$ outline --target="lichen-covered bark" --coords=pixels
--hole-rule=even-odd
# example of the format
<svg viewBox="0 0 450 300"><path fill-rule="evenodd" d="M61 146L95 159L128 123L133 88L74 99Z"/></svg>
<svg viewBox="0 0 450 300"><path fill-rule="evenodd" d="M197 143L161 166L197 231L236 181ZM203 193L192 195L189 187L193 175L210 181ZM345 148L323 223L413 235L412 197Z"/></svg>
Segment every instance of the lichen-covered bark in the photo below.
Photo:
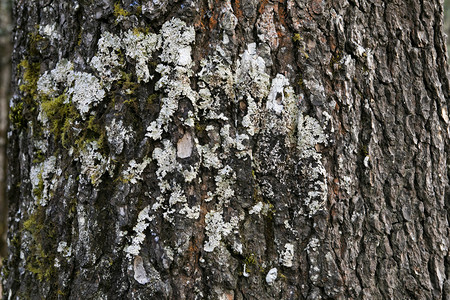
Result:
<svg viewBox="0 0 450 300"><path fill-rule="evenodd" d="M14 75L16 82L11 113L9 187L10 214L9 255L4 274L5 295L12 298L113 299L380 299L433 299L450 297L449 214L449 84L442 24L443 13L440 1L256 1L252 0L234 1L25 1L15 4Z"/></svg>

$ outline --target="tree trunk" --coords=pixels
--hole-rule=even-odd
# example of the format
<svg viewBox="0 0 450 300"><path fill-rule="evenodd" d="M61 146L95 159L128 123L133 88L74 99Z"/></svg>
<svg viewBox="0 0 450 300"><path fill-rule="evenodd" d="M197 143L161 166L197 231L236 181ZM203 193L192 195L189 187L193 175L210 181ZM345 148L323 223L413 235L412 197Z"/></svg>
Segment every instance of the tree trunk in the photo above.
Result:
<svg viewBox="0 0 450 300"><path fill-rule="evenodd" d="M11 25L11 2L8 0L0 0L0 268L2 265L2 258L7 255L6 235L7 229L7 214L6 191L6 151L8 124L8 100L10 96L11 76L11 45L10 41ZM2 294L2 285L0 282L0 294Z"/></svg>
<svg viewBox="0 0 450 300"><path fill-rule="evenodd" d="M9 146L9 255L3 279L7 299L297 299L450 299L449 212L449 86L445 40L442 29L443 7L438 0L378 1L359 0L201 1L47 1L17 0L15 6L13 73L15 80Z"/></svg>

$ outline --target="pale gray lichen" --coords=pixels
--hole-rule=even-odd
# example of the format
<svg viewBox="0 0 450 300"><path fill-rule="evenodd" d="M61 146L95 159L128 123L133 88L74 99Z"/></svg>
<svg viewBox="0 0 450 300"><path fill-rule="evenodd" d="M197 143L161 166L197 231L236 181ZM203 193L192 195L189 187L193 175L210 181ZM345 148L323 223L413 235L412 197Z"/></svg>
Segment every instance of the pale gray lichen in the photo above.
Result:
<svg viewBox="0 0 450 300"><path fill-rule="evenodd" d="M216 186L215 194L217 195L219 202L219 206L225 205L229 205L230 200L234 195L234 190L233 186L236 180L236 175L234 171L231 167L227 165L223 168L219 170L217 176L215 176L215 180Z"/></svg>
<svg viewBox="0 0 450 300"><path fill-rule="evenodd" d="M39 27L39 34L46 37L50 38L53 41L58 40L56 41L61 40L61 36L57 30L56 25L58 24L55 23L51 24L47 24Z"/></svg>
<svg viewBox="0 0 450 300"><path fill-rule="evenodd" d="M187 26L185 22L177 18L171 19L171 21L164 23L161 29L162 47L163 51L160 57L163 62L181 66L188 66L192 63L191 56L191 48L189 45L195 41L195 31L193 26Z"/></svg>
<svg viewBox="0 0 450 300"><path fill-rule="evenodd" d="M151 159L149 158L144 158L142 162L143 163L138 164L134 159L129 162L129 165L127 169L122 172L122 177L125 182L129 182L133 184L136 184L138 180L142 180L142 176L141 176L144 170L151 161Z"/></svg>
<svg viewBox="0 0 450 300"><path fill-rule="evenodd" d="M81 151L79 157L75 158L76 162L78 159L81 163L81 174L86 176L96 188L101 182L101 178L107 171L111 177L112 173L115 167L112 162L110 157L106 158L98 152L99 147L97 141L92 141L85 146Z"/></svg>
<svg viewBox="0 0 450 300"><path fill-rule="evenodd" d="M212 252L217 247L218 247L223 237L228 235L232 232L233 228L237 228L239 220L237 217L232 217L230 222L225 222L222 217L222 211L216 211L212 210L206 214L205 219L206 225L205 229L209 241L205 242L204 249L207 252Z"/></svg>
<svg viewBox="0 0 450 300"><path fill-rule="evenodd" d="M92 75L84 72L71 72L68 77L68 86L71 86L67 92L72 95L72 101L76 106L83 118L88 113L91 107L96 105L104 99L105 93L98 79ZM73 85L71 84L73 81Z"/></svg>
<svg viewBox="0 0 450 300"><path fill-rule="evenodd" d="M261 214L264 216L266 216L270 209L270 205L259 201L249 210L249 215L254 214L260 216Z"/></svg>
<svg viewBox="0 0 450 300"><path fill-rule="evenodd" d="M67 242L63 241L61 241L58 245L57 252L61 254L62 254L62 256L67 258L72 256L72 247L67 245Z"/></svg>
<svg viewBox="0 0 450 300"><path fill-rule="evenodd" d="M185 97L189 99L195 107L198 96L196 92L191 89L190 82L190 77L194 73L191 69L192 65L191 50L191 45L195 40L195 29L191 26L187 26L186 23L178 19L172 19L171 21L164 23L160 31L159 44L162 49L160 58L163 63L156 66L156 72L160 73L161 77L155 86L156 90L164 94L161 100L161 107L159 113L158 118L148 126L146 136L156 140L160 139L163 132L168 130L168 125L178 107L178 102L181 98ZM191 114L185 121L193 124L192 117L195 115Z"/></svg>
<svg viewBox="0 0 450 300"><path fill-rule="evenodd" d="M61 60L52 71L44 73L39 79L37 83L37 89L41 94L54 96L58 95L59 87L57 86L61 85L67 88L67 93L71 100L75 105L83 118L84 120L91 107L96 105L103 100L105 93L99 80L99 79L89 73L73 71L73 64L66 60ZM66 102L70 100L67 98Z"/></svg>
<svg viewBox="0 0 450 300"><path fill-rule="evenodd" d="M151 33L147 34L137 31L130 30L126 32L122 41L123 42L126 56L135 60L136 66L136 74L138 78L138 82L142 81L147 83L151 77L149 72L148 65L152 57L152 53L159 48L159 35Z"/></svg>
<svg viewBox="0 0 450 300"><path fill-rule="evenodd" d="M32 186L33 192L33 196L35 203L44 206L46 206L52 195L52 192L56 189L57 179L62 173L61 169L56 168L56 164L57 160L55 156L51 156L41 163L31 166L30 175L30 179Z"/></svg>
<svg viewBox="0 0 450 300"><path fill-rule="evenodd" d="M183 215L186 215L187 218L192 219L198 219L200 215L200 205L192 206L194 207L189 207L187 203L185 203L182 209L180 209L179 213Z"/></svg>
<svg viewBox="0 0 450 300"><path fill-rule="evenodd" d="M163 180L167 174L176 170L179 168L178 164L176 160L176 149L169 140L164 140L163 143L164 148L162 149L158 147L154 149L152 156L156 161L159 168L156 172L157 178L158 176L159 181Z"/></svg>
<svg viewBox="0 0 450 300"><path fill-rule="evenodd" d="M287 267L291 267L293 266L294 252L294 245L290 243L286 243L284 246L285 250L281 252L280 259L281 264Z"/></svg>
<svg viewBox="0 0 450 300"><path fill-rule="evenodd" d="M314 238L311 238L308 244L305 249L307 251L310 264L309 275L312 282L315 283L318 281L320 274L320 269L318 265L318 249L320 245L320 241L316 237L312 237Z"/></svg>
<svg viewBox="0 0 450 300"><path fill-rule="evenodd" d="M266 281L269 285L273 284L273 282L277 279L278 273L278 272L277 268L273 268L271 269L270 269L266 276Z"/></svg>
<svg viewBox="0 0 450 300"><path fill-rule="evenodd" d="M248 92L253 98L260 98L258 99L266 98L269 92L270 82L270 76L266 72L266 67L264 59L257 54L256 47L256 43L252 43L247 46L247 50L242 54L241 59L237 63L235 77L235 82L240 90L244 92L243 97L246 97Z"/></svg>
<svg viewBox="0 0 450 300"><path fill-rule="evenodd" d="M96 55L91 59L90 64L98 73L108 89L110 88L109 82L110 83L121 78L121 74L118 69L123 66L123 62L121 62L119 55L122 47L122 43L121 38L109 32L103 32L98 42L98 50Z"/></svg>
<svg viewBox="0 0 450 300"><path fill-rule="evenodd" d="M141 248L141 245L145 239L146 235L144 233L145 229L149 226L149 223L153 220L153 216L149 215L150 210L150 206L146 206L138 215L137 222L133 229L135 235L132 239L131 244L125 248L125 252L127 253L127 257L131 259L133 255L134 256L138 256Z"/></svg>
<svg viewBox="0 0 450 300"><path fill-rule="evenodd" d="M305 203L308 209L308 216L311 217L324 208L324 204L326 203L328 194L327 177L326 171L321 161L321 155L315 148L317 144L327 144L328 141L327 136L324 132L318 121L306 115L299 114L298 125L298 142L297 146L299 151L300 158L312 158L312 160L307 160L309 165L303 171L306 178L308 178L309 184L308 188L309 192L305 200Z"/></svg>

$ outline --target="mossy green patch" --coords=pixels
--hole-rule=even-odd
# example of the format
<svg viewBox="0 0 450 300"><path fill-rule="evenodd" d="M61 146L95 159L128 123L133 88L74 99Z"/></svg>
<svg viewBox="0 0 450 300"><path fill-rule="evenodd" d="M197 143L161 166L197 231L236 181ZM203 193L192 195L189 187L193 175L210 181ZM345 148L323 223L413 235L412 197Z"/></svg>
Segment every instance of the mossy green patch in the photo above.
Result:
<svg viewBox="0 0 450 300"><path fill-rule="evenodd" d="M77 110L71 101L68 100L66 94L63 94L57 97L53 98L42 97L42 101L41 108L43 112L47 118L50 126L49 130L53 135L56 140L61 139L62 145L65 146L72 135L71 129L75 120L79 118L80 116Z"/></svg>
<svg viewBox="0 0 450 300"><path fill-rule="evenodd" d="M120 1L119 1L114 4L114 15L116 18L120 16L126 17L130 15L130 12L129 12L122 8Z"/></svg>
<svg viewBox="0 0 450 300"><path fill-rule="evenodd" d="M293 42L300 42L302 39L303 41L303 39L299 33L296 33L292 38Z"/></svg>
<svg viewBox="0 0 450 300"><path fill-rule="evenodd" d="M49 251L51 247L45 245L54 245L54 227L46 222L45 211L44 207L38 206L32 215L27 220L23 222L23 230L27 231L31 234L32 238L31 242L28 248L30 252L26 259L25 269L36 275L39 281L49 281L55 277L55 272L54 261L55 255L53 251Z"/></svg>
<svg viewBox="0 0 450 300"><path fill-rule="evenodd" d="M27 104L31 105L35 103L39 97L37 93L37 82L39 78L40 74L40 63L36 62L31 64L28 60L24 59L19 63L18 68L18 72L22 74L22 81L19 86L19 90L24 94L24 100Z"/></svg>
<svg viewBox="0 0 450 300"><path fill-rule="evenodd" d="M32 191L33 195L38 199L38 204L42 198L43 193L44 189L44 182L42 174L42 170L38 175L39 182L37 187Z"/></svg>
<svg viewBox="0 0 450 300"><path fill-rule="evenodd" d="M15 128L19 129L25 127L25 121L23 117L23 111L24 107L22 102L21 102L10 108L9 117L9 119L11 123Z"/></svg>

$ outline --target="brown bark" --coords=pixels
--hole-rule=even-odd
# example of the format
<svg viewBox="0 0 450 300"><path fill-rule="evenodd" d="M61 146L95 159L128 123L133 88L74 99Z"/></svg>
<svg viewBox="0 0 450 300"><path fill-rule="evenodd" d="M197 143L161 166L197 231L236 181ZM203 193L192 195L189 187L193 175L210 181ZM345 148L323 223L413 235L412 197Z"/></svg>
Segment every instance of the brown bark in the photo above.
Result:
<svg viewBox="0 0 450 300"><path fill-rule="evenodd" d="M9 254L4 282L6 293L18 298L161 299L446 299L450 298L449 214L449 83L445 41L442 28L443 8L439 0L380 1L354 0L320 1L141 1L101 2L21 1L15 3L16 24L13 63L15 81L9 154Z"/></svg>

